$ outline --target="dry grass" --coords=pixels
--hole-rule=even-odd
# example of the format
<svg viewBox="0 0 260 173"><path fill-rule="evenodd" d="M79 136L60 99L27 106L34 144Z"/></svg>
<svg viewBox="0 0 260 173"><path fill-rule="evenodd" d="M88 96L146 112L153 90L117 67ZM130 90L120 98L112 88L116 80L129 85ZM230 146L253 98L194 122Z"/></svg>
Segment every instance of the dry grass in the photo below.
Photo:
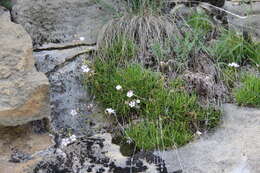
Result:
<svg viewBox="0 0 260 173"><path fill-rule="evenodd" d="M98 47L107 47L111 45L112 41L120 35L125 35L129 39L134 41L138 45L140 49L140 54L145 55L148 49L150 49L153 43L164 43L166 39L170 39L173 34L181 36L180 32L177 27L174 21L174 17L167 16L141 15L127 15L120 18L112 20L108 24L104 26L98 40Z"/></svg>

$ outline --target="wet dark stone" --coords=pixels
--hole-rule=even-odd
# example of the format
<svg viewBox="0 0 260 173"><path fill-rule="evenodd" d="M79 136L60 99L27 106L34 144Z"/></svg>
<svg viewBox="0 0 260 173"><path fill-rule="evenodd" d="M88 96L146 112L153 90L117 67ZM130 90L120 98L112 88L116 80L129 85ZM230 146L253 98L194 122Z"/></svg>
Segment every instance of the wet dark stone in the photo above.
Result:
<svg viewBox="0 0 260 173"><path fill-rule="evenodd" d="M197 0L195 1L206 2L215 6L219 7L223 7L225 3L225 0Z"/></svg>
<svg viewBox="0 0 260 173"><path fill-rule="evenodd" d="M10 158L9 162L18 163L32 159L31 158L31 156L29 154L21 152L22 151L14 150L10 157Z"/></svg>
<svg viewBox="0 0 260 173"><path fill-rule="evenodd" d="M34 133L39 134L47 133L49 129L49 119L45 118L41 120L32 121L31 123L32 125L32 129Z"/></svg>
<svg viewBox="0 0 260 173"><path fill-rule="evenodd" d="M97 172L97 173L101 173L105 172L105 169L104 168L100 168Z"/></svg>

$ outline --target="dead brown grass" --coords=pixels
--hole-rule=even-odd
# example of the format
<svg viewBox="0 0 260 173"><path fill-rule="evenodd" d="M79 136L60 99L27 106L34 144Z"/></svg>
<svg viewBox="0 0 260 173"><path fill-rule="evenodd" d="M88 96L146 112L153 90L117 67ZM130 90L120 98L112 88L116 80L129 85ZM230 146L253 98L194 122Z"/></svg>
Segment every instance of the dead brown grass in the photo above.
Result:
<svg viewBox="0 0 260 173"><path fill-rule="evenodd" d="M120 35L124 35L128 37L128 39L133 40L139 47L141 53L145 54L150 47L152 43L163 43L166 39L170 38L173 34L181 36L180 32L177 27L175 23L175 18L171 16L158 16L150 15L144 16L132 15L128 15L111 21L103 27L102 31L98 39L98 47L108 46L112 43L113 39Z"/></svg>

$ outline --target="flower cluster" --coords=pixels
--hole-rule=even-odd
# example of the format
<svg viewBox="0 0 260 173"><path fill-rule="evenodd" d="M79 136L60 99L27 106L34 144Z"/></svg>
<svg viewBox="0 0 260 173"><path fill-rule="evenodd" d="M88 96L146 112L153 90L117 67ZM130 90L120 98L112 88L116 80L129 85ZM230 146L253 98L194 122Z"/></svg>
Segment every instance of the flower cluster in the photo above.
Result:
<svg viewBox="0 0 260 173"><path fill-rule="evenodd" d="M233 62L228 64L229 67L233 67L237 68L240 67L237 63Z"/></svg>
<svg viewBox="0 0 260 173"><path fill-rule="evenodd" d="M129 105L130 108L135 108L133 107L139 108L139 105L137 105L141 103L140 99L134 99L130 101L126 101L125 103ZM115 110L111 108L107 108L105 111L105 113L109 115L114 114L116 114ZM129 98L133 98L131 97L135 96L134 92L133 90L129 90L126 94L126 96ZM124 90L122 89L124 88L120 85L118 85L114 88L118 91Z"/></svg>
<svg viewBox="0 0 260 173"><path fill-rule="evenodd" d="M138 105L141 101L139 99L135 99L131 101L127 104L132 108L135 107L138 107ZM131 90L130 89L127 93L127 97L129 97L130 98L134 96L134 92Z"/></svg>
<svg viewBox="0 0 260 173"><path fill-rule="evenodd" d="M135 107L139 106L138 105L141 101L138 99L130 101L128 105L132 108Z"/></svg>
<svg viewBox="0 0 260 173"><path fill-rule="evenodd" d="M66 138L62 139L61 144L62 147L66 147L68 145L74 142L75 140L76 142L76 137L77 136L73 135L68 138Z"/></svg>
<svg viewBox="0 0 260 173"><path fill-rule="evenodd" d="M81 69L84 73L88 73L92 70L86 65L82 65L81 68Z"/></svg>
<svg viewBox="0 0 260 173"><path fill-rule="evenodd" d="M88 74L90 77L93 73L94 75L94 71L89 68L88 65L82 65L81 68L82 72Z"/></svg>
<svg viewBox="0 0 260 173"><path fill-rule="evenodd" d="M76 116L77 115L77 111L74 109L72 109L70 113L71 113L72 116Z"/></svg>

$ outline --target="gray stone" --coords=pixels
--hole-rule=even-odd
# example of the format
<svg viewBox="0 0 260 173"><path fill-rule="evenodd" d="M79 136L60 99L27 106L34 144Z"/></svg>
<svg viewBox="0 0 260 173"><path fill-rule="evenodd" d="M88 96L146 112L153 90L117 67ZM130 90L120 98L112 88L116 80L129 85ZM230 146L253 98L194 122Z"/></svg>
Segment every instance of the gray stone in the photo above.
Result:
<svg viewBox="0 0 260 173"><path fill-rule="evenodd" d="M77 40L81 37L85 38L84 42L89 43L96 43L97 34L101 27L109 20L113 18L113 15L118 14L118 6L116 0L100 1L100 3L96 3L99 1L91 0L46 0L18 0L12 11L12 16L14 21L23 25L25 29L31 36L33 40L34 44L39 45L46 43L50 43L71 42Z"/></svg>
<svg viewBox="0 0 260 173"><path fill-rule="evenodd" d="M196 1L205 2L213 5L219 7L221 7L225 4L225 0L194 0Z"/></svg>
<svg viewBox="0 0 260 173"><path fill-rule="evenodd" d="M260 166L259 162L260 158L260 110L245 108L240 108L230 104L226 104L224 107L224 113L223 122L219 128L215 132L204 135L199 139L194 141L187 145L176 150L172 150L163 152L157 152L158 155L162 156L168 166L168 171L171 172L182 169L183 173L255 173L260 173Z"/></svg>
<svg viewBox="0 0 260 173"><path fill-rule="evenodd" d="M49 84L48 80L43 73L37 72L34 66L35 63L32 52L32 42L30 37L22 27L22 26L11 22L9 13L0 7L0 49L1 47L0 56L0 125L7 126L14 126L27 123L27 122L41 119L50 115L49 102Z"/></svg>
<svg viewBox="0 0 260 173"><path fill-rule="evenodd" d="M230 28L231 28L239 32L248 32L252 34L255 41L260 41L260 2L255 2L250 5L251 4L245 4L241 5L233 2L226 2L225 6L223 7L227 10L233 13L241 16L245 16L245 18L240 18L233 15L228 14L228 21Z"/></svg>

